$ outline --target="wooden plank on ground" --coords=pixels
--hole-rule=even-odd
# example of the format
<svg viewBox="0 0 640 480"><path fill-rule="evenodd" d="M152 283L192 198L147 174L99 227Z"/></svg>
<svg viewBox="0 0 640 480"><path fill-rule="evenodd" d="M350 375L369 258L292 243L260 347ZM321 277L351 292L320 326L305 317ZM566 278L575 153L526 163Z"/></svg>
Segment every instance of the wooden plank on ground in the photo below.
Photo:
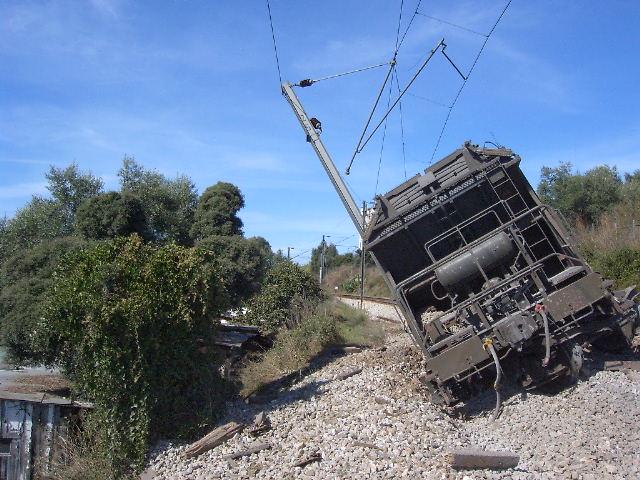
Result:
<svg viewBox="0 0 640 480"><path fill-rule="evenodd" d="M363 369L362 367L356 367L358 368L353 368L342 373L338 374L334 377L334 380L338 380L339 381L344 380L348 378L357 374L361 373Z"/></svg>
<svg viewBox="0 0 640 480"><path fill-rule="evenodd" d="M263 450L271 449L272 445L268 443L264 442L259 442L261 443L256 443L245 449L225 456L224 458L229 459L236 459L253 454L259 452Z"/></svg>
<svg viewBox="0 0 640 480"><path fill-rule="evenodd" d="M640 371L640 361L636 360L614 360L610 361L604 361L604 370L618 371L627 369L630 370Z"/></svg>
<svg viewBox="0 0 640 480"><path fill-rule="evenodd" d="M191 458L197 456L220 445L232 437L246 426L242 423L230 422L217 428L199 440L187 447L183 453L184 457Z"/></svg>
<svg viewBox="0 0 640 480"><path fill-rule="evenodd" d="M500 469L513 468L517 466L519 462L519 455L512 452L504 451L492 451L477 449L459 449L447 453L446 457L450 465L455 469Z"/></svg>

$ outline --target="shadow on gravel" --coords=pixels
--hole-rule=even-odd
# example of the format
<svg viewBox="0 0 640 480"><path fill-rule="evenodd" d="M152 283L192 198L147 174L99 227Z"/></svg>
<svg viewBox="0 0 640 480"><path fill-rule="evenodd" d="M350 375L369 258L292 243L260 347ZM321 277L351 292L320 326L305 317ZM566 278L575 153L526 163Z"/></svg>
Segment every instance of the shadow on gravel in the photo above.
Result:
<svg viewBox="0 0 640 480"><path fill-rule="evenodd" d="M519 401L526 401L529 395L552 397L566 391L570 391L582 382L587 381L593 376L602 371L616 371L629 372L630 370L621 365L625 362L640 362L640 352L635 352L628 350L621 352L613 352L595 348L585 359L583 367L577 380L566 377L530 390L526 390L513 379L504 381L501 391L503 410L508 409L510 400L517 396ZM494 409L496 401L495 391L489 388L467 401L456 406L449 412L452 416L463 419L468 419L491 415ZM615 364L621 363L620 368Z"/></svg>
<svg viewBox="0 0 640 480"><path fill-rule="evenodd" d="M339 350L336 346L331 346L326 348L310 361L310 365L299 371L294 372L271 382L265 385L245 399L245 403L253 406L256 411L265 411L265 413L285 406L300 400L307 400L315 396L322 395L320 387L330 382L330 380L313 381L301 388L291 389L311 374L321 369L332 362L340 358L349 354Z"/></svg>

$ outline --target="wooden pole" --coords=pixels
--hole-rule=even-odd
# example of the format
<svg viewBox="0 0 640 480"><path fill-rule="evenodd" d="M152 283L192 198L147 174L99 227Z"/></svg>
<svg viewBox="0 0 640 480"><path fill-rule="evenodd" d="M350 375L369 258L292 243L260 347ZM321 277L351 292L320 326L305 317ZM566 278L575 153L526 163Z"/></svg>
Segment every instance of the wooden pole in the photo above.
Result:
<svg viewBox="0 0 640 480"><path fill-rule="evenodd" d="M513 468L517 466L519 462L519 456L511 452L503 451L489 451L477 449L461 449L447 453L447 459L452 468L457 469L500 469Z"/></svg>

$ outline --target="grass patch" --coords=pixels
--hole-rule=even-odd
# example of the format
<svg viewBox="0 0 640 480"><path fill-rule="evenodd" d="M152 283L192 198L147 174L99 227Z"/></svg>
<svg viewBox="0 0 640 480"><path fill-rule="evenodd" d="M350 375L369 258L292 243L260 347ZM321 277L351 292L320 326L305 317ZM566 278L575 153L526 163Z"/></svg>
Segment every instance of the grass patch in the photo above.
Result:
<svg viewBox="0 0 640 480"><path fill-rule="evenodd" d="M340 344L351 344L367 346L380 346L384 341L385 333L379 322L373 322L367 313L363 311L349 306L339 301L335 301L331 304L330 313L336 324Z"/></svg>
<svg viewBox="0 0 640 480"><path fill-rule="evenodd" d="M109 459L109 449L103 434L95 422L90 418L86 418L82 429L76 425L69 429L69 435L65 437L59 437L58 456L53 459L50 471L45 475L36 476L36 478L45 478L49 480L116 480L135 480L139 478L136 474L123 474L116 476Z"/></svg>
<svg viewBox="0 0 640 480"><path fill-rule="evenodd" d="M329 346L350 345L355 344L367 346L380 345L384 339L384 331L380 325L370 320L367 314L337 301L323 303L306 317L294 329L282 329L277 334L272 348L248 362L240 372L241 395L247 396L259 390L266 385L287 375L306 368L314 358Z"/></svg>
<svg viewBox="0 0 640 480"><path fill-rule="evenodd" d="M340 293L355 294L359 293L360 287L360 270L359 266L349 265L342 265L329 270L323 282L323 288L329 293ZM377 267L373 266L367 266L365 273L365 295L390 298L391 294L385 282L384 278Z"/></svg>

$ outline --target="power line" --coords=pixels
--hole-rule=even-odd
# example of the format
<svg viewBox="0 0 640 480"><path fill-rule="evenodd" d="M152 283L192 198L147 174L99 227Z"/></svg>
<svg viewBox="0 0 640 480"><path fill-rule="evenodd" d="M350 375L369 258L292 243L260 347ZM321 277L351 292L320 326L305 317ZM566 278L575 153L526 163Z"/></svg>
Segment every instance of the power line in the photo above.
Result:
<svg viewBox="0 0 640 480"><path fill-rule="evenodd" d="M376 183L374 194L374 198L376 194L377 195L382 161L387 128L387 118L385 118L383 131L381 145L379 160L377 172ZM391 101L391 94L393 83L393 77L389 84L388 95L387 109L389 108Z"/></svg>
<svg viewBox="0 0 640 480"><path fill-rule="evenodd" d="M402 17L404 0L401 0L400 7L400 8L397 31L396 35L395 50L396 54L397 54L399 46L399 39Z"/></svg>
<svg viewBox="0 0 640 480"><path fill-rule="evenodd" d="M317 79L305 79L293 85L296 86L303 87L307 87L312 85L321 81L333 79L352 74L358 73L372 69L377 68L391 64L393 62L386 62L378 64L364 67L349 71L327 76Z"/></svg>
<svg viewBox="0 0 640 480"><path fill-rule="evenodd" d="M438 148L451 115L452 111L456 104L458 99L477 63L489 39L510 5L512 0L509 0L498 17L492 28L487 35L480 49L477 54L471 67L457 93L451 105L450 106L435 146L431 156L430 163L431 164L434 158Z"/></svg>
<svg viewBox="0 0 640 480"><path fill-rule="evenodd" d="M404 41L406 36L410 29L415 18L418 13L420 6L422 0L419 0L417 4L416 8L404 33L399 43L396 48L396 51L398 51Z"/></svg>
<svg viewBox="0 0 640 480"><path fill-rule="evenodd" d="M408 95L418 99L425 101L444 108L449 108L449 105L447 105L441 102L422 96L407 92L407 96Z"/></svg>
<svg viewBox="0 0 640 480"><path fill-rule="evenodd" d="M440 23L446 24L468 32L484 37L488 37L488 35L468 28L458 24L442 19L425 14L421 12L417 12L417 16L418 15L431 19Z"/></svg>
<svg viewBox="0 0 640 480"><path fill-rule="evenodd" d="M271 11L270 4L269 0L266 0L270 25L272 36L274 51L279 79L280 86L283 82L282 79L281 69L280 69L278 53L276 41L273 24Z"/></svg>
<svg viewBox="0 0 640 480"><path fill-rule="evenodd" d="M403 122L403 116L402 103L400 100L399 105L400 122L401 136L402 151L403 161L404 175L405 181L407 178L406 161L405 146L405 142ZM394 73L395 75L396 84L399 95L400 93L400 88L397 69Z"/></svg>

